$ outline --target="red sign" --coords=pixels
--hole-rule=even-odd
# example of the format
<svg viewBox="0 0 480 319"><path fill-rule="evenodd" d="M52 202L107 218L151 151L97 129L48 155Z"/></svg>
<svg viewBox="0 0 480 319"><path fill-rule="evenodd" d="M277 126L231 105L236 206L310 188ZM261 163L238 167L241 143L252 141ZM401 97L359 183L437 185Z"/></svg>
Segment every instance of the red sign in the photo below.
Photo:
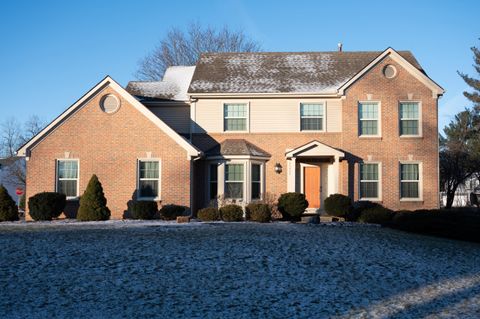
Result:
<svg viewBox="0 0 480 319"><path fill-rule="evenodd" d="M16 194L19 196L23 195L24 191L22 188L18 187L17 189L16 187Z"/></svg>

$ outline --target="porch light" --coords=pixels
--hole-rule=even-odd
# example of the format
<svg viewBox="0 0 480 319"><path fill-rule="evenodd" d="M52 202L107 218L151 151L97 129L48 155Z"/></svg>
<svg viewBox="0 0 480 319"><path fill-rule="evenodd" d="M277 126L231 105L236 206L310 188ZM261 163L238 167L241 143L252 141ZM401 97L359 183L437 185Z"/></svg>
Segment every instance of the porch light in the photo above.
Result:
<svg viewBox="0 0 480 319"><path fill-rule="evenodd" d="M275 172L278 174L280 174L281 173L283 169L280 163L276 163L274 167Z"/></svg>

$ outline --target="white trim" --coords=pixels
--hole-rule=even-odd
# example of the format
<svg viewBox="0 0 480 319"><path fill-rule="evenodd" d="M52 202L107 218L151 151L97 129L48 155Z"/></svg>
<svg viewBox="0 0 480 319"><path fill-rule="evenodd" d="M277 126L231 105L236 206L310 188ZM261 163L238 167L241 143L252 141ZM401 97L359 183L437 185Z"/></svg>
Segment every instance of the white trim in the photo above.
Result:
<svg viewBox="0 0 480 319"><path fill-rule="evenodd" d="M445 92L445 90L423 73L415 67L392 48L389 47L383 52L375 59L363 69L339 88L337 92L341 95L345 95L345 90L355 82L367 72L381 61L388 56L404 68L416 78L425 85L432 90L432 95L443 95Z"/></svg>
<svg viewBox="0 0 480 319"><path fill-rule="evenodd" d="M409 160L402 160L400 161L399 162L398 170L399 178L398 182L399 188L399 200L402 202L416 202L423 201L423 164L421 161ZM401 185L402 181L401 170L401 165L404 164L418 164L419 172L418 189L419 187L419 197L417 198L402 198L401 195ZM414 182L416 181L410 180L404 180L407 182Z"/></svg>
<svg viewBox="0 0 480 319"><path fill-rule="evenodd" d="M398 116L399 130L399 134L400 138L418 138L423 137L423 124L422 101L420 100L400 100L398 103ZM418 119L404 119L407 120L418 120L418 134L416 135L402 135L401 132L401 124L402 120L400 111L400 107L402 103L406 104L408 103L412 104L417 103L418 105Z"/></svg>
<svg viewBox="0 0 480 319"><path fill-rule="evenodd" d="M238 93L187 93L190 99L190 100L198 98L219 98L223 97L230 98L253 98L258 97L265 98L286 97L299 98L312 97L325 98L338 97L339 95L336 90L335 92L320 93L316 92L288 92L266 93L257 93L259 92L251 93L246 92Z"/></svg>
<svg viewBox="0 0 480 319"><path fill-rule="evenodd" d="M344 153L338 150L320 142L315 140L312 141L292 150L287 150L286 154L285 155L287 159L290 158L299 156L302 152L309 149L313 147L319 147L323 152L325 157L326 156L333 156L344 157L345 155Z"/></svg>
<svg viewBox="0 0 480 319"><path fill-rule="evenodd" d="M320 101L316 102L314 101L311 101L307 102L299 102L299 132L304 133L313 133L326 132L326 109L327 109L325 101ZM301 126L302 119L302 114L301 109L302 111L302 105L321 105L323 113L322 117L318 116L311 116L303 117L304 118L321 118L322 120L322 129L320 130L302 130L302 124Z"/></svg>
<svg viewBox="0 0 480 319"><path fill-rule="evenodd" d="M383 194L382 189L382 162L378 161L364 161L360 163L358 172L359 176L358 181L358 188L359 200L370 201L382 201ZM378 193L378 198L361 197L361 170L360 166L363 164L374 164L378 165L378 181L377 179L378 187L377 191ZM365 180L371 182L375 180Z"/></svg>
<svg viewBox="0 0 480 319"><path fill-rule="evenodd" d="M187 158L189 161L191 157L197 157L202 155L202 152L192 145L187 140L177 133L135 98L109 76L107 76L53 121L39 133L16 151L19 156L29 156L30 149L35 147L39 141L50 134L67 119L72 114L73 114L85 105L91 99L109 86L110 87L151 121L178 144L187 151Z"/></svg>
<svg viewBox="0 0 480 319"><path fill-rule="evenodd" d="M227 134L236 133L249 133L250 131L250 101L238 100L237 101L233 100L224 100L226 101L221 101L221 105L222 109L221 108L222 120L222 132ZM225 105L227 104L244 104L246 107L246 130L229 130L227 131L225 127ZM235 117L238 119L242 119L245 117Z"/></svg>
<svg viewBox="0 0 480 319"><path fill-rule="evenodd" d="M358 133L357 133L359 138L381 138L382 136L382 122L381 101L377 100L362 100L357 102L357 107ZM361 130L361 126L360 124L362 120L375 120L373 119L360 119L360 105L362 104L377 104L378 109L377 126L377 134L373 135L368 135L362 134Z"/></svg>
<svg viewBox="0 0 480 319"><path fill-rule="evenodd" d="M162 195L162 166L161 159L159 158L137 158L137 164L136 185L136 198L137 200L152 201L161 201ZM157 197L141 197L140 194L140 162L158 162L158 168L159 172L158 177L158 191ZM148 179L151 180L157 180L157 179Z"/></svg>
<svg viewBox="0 0 480 319"><path fill-rule="evenodd" d="M67 162L65 161L77 162L77 177L76 179L77 183L76 192L76 196L67 196L66 199L69 200L76 200L79 198L80 174L80 162L79 158L72 158L74 159L68 158L57 158L55 161L55 192L58 192L59 190L58 182L60 181L58 170L58 166L60 160L61 161ZM69 179L65 179L68 180L73 180L73 178Z"/></svg>
<svg viewBox="0 0 480 319"><path fill-rule="evenodd" d="M250 199L250 202L256 200L262 200L264 199L265 189L265 162L257 161L248 161L250 162L250 166L249 185L250 193L248 198ZM260 195L259 193L260 198L256 199L252 199L252 183L253 185L252 174L253 171L252 166L255 165L259 165L260 167Z"/></svg>
<svg viewBox="0 0 480 319"><path fill-rule="evenodd" d="M223 183L223 196L225 200L233 200L237 201L246 202L247 194L247 165L248 161L237 161L233 160L235 161L227 161L223 164L225 168L223 174L224 174ZM226 166L229 165L242 165L243 167L243 179L242 183L243 183L242 187L243 189L242 193L242 198L234 198L226 197L225 194L225 189L227 184L226 175ZM241 181L230 181L229 182L238 183Z"/></svg>

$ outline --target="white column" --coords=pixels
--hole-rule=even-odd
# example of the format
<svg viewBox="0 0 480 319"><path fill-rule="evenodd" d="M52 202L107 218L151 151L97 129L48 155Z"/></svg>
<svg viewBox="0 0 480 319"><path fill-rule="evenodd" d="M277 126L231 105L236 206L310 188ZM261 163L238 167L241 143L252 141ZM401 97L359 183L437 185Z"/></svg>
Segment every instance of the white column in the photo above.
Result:
<svg viewBox="0 0 480 319"><path fill-rule="evenodd" d="M287 191L290 192L295 192L296 174L296 158L294 157L292 158L287 160Z"/></svg>
<svg viewBox="0 0 480 319"><path fill-rule="evenodd" d="M334 185L333 193L339 193L339 177L340 171L339 156L334 156L333 170L334 172L334 179L333 177L334 182L333 187Z"/></svg>

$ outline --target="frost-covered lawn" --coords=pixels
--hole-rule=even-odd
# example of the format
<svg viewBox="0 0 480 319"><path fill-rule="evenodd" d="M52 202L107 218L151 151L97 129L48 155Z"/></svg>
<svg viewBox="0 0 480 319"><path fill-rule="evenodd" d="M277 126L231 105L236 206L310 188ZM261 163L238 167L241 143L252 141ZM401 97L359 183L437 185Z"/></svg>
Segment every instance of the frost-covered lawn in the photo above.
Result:
<svg viewBox="0 0 480 319"><path fill-rule="evenodd" d="M147 317L168 318L422 318L480 318L480 244L420 236L376 227L334 227L277 223L265 225L251 223L229 224L196 224L180 225L160 223L135 223L112 222L106 223L59 225L44 224L0 225L0 318L143 318Z"/></svg>

